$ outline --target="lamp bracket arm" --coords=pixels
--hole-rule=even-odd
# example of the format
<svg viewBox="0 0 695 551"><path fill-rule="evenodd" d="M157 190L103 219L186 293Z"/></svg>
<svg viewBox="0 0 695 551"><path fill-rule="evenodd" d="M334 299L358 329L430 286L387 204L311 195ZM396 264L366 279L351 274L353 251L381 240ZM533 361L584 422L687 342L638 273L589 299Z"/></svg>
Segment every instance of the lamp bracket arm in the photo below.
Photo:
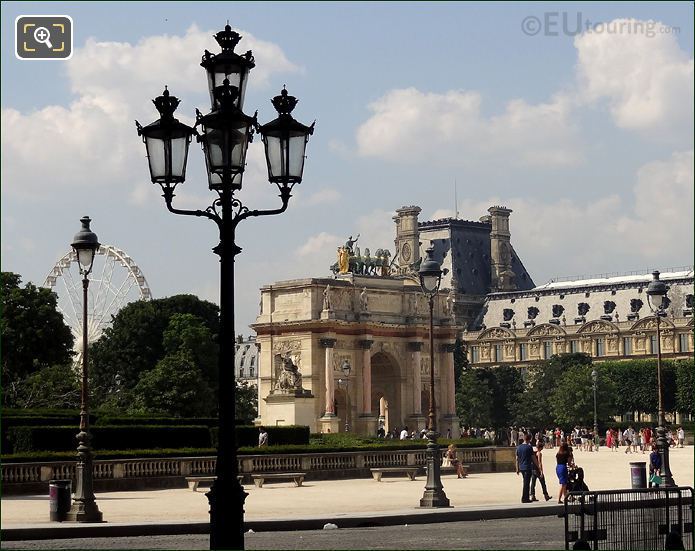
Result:
<svg viewBox="0 0 695 551"><path fill-rule="evenodd" d="M173 187L163 187L164 194L163 195L168 210L174 214L190 216L205 217L215 222L219 227L221 224L221 218L217 211L216 207L220 199L215 200L212 205L203 210L191 210L174 208L172 204L173 198L175 196Z"/></svg>
<svg viewBox="0 0 695 551"><path fill-rule="evenodd" d="M250 210L244 206L239 210L237 215L234 220L234 226L246 218L263 216L276 215L285 212L288 206L291 195L291 187L284 186L280 188L280 195L282 202L282 207L274 209Z"/></svg>

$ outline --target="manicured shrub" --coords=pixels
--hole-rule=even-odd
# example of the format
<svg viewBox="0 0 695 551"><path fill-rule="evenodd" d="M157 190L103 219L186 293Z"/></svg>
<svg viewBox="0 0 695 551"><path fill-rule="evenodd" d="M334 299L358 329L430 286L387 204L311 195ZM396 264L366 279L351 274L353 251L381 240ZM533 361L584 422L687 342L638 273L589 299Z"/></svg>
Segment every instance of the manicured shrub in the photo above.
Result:
<svg viewBox="0 0 695 551"><path fill-rule="evenodd" d="M269 446L280 445L308 445L310 437L309 427L305 426L271 426L266 428L268 435ZM238 426L235 428L236 432L237 445L240 447L252 447L258 444L259 427L253 426ZM218 427L210 428L212 445L217 447L218 437Z"/></svg>
<svg viewBox="0 0 695 551"><path fill-rule="evenodd" d="M96 426L107 425L113 426L132 425L155 425L159 426L168 425L174 426L187 425L205 425L209 427L216 427L219 419L211 417L195 418L173 417L134 416L124 416L100 415L96 422Z"/></svg>
<svg viewBox="0 0 695 551"><path fill-rule="evenodd" d="M93 449L140 449L189 447L194 448L211 448L210 431L205 425L176 426L134 425L132 426L95 426L90 428ZM13 452L18 453L44 450L57 451L67 451L76 449L78 428L71 426L26 426L9 428L8 437Z"/></svg>

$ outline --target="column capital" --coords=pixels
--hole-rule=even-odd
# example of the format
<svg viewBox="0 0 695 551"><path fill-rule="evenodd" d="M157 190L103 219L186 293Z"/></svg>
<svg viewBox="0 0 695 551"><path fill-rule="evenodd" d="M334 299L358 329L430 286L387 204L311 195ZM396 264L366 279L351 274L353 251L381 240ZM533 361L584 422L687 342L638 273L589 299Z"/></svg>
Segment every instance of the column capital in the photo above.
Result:
<svg viewBox="0 0 695 551"><path fill-rule="evenodd" d="M455 343L442 343L444 344L440 344L439 349L440 352L447 353L452 353L455 351L456 345Z"/></svg>
<svg viewBox="0 0 695 551"><path fill-rule="evenodd" d="M359 347L365 350L369 350L372 346L374 341L371 339L363 339L357 341Z"/></svg>
<svg viewBox="0 0 695 551"><path fill-rule="evenodd" d="M407 343L407 350L411 352L420 352L422 349L424 343L421 341L411 341Z"/></svg>
<svg viewBox="0 0 695 551"><path fill-rule="evenodd" d="M321 338L320 337L319 342L320 347L325 348L334 348L334 347L336 343L337 339L333 338Z"/></svg>

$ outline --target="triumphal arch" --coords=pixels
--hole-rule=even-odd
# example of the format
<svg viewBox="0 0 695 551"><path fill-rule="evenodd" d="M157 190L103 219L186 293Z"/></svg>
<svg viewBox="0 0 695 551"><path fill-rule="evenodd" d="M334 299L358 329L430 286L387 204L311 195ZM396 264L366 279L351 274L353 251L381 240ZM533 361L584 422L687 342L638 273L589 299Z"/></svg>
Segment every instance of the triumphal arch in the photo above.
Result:
<svg viewBox="0 0 695 551"><path fill-rule="evenodd" d="M418 223L419 206L398 208L393 218L396 228L393 254L386 248L368 248L358 235L350 238L337 250L332 277L312 278L277 282L261 288L261 312L253 326L259 347L259 424L272 425L302 424L317 432L350 430L364 434L375 434L381 424L386 431L407 426L409 431L417 431L425 427L429 406L430 354L434 354L436 415L439 433L457 435L460 429L455 406L453 351L456 339L479 314L486 295L492 290L513 290L532 286L532 282L509 242L509 209L494 207L479 221L448 219ZM429 347L429 308L416 275L425 249L431 245L446 272L434 306L434 350Z"/></svg>

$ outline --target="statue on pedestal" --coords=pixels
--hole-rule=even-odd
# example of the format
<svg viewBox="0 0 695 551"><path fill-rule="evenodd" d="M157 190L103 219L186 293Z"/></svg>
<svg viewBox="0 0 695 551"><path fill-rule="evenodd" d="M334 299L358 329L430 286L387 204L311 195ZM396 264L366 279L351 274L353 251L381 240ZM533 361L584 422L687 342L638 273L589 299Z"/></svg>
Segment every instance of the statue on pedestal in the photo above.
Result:
<svg viewBox="0 0 695 551"><path fill-rule="evenodd" d="M278 390L303 390L302 383L302 376L298 368L294 363L289 355L289 354L282 357L283 366L275 387Z"/></svg>

